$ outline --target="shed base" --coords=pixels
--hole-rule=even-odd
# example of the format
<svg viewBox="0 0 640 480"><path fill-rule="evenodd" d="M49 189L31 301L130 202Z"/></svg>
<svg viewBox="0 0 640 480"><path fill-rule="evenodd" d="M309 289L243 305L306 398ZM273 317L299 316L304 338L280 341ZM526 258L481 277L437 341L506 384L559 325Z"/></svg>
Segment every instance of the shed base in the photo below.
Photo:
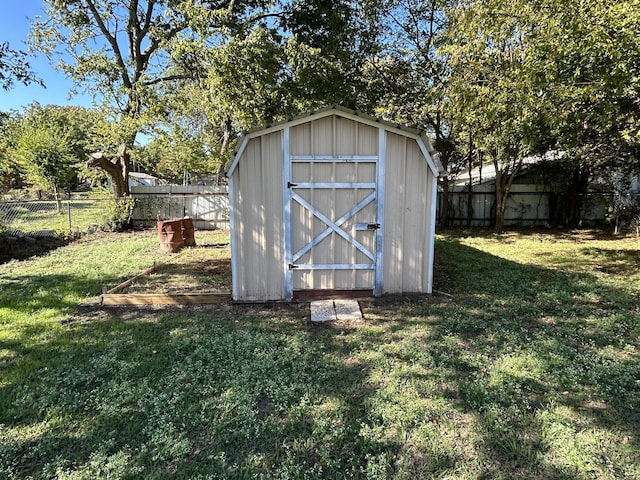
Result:
<svg viewBox="0 0 640 480"><path fill-rule="evenodd" d="M325 299L357 298L368 297L373 297L374 293L372 289L354 290L328 290L324 289L320 290L295 290L293 293L293 299L307 301Z"/></svg>

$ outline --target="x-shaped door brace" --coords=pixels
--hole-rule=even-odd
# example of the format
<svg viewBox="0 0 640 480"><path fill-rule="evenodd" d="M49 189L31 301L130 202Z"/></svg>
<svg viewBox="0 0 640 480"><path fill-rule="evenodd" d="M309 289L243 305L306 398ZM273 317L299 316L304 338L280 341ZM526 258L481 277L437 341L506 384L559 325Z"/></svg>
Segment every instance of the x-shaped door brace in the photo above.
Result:
<svg viewBox="0 0 640 480"><path fill-rule="evenodd" d="M333 232L339 235L357 248L357 249L371 260L375 262L375 255L354 238L341 228L343 224L376 199L376 192L374 191L358 203L357 205L334 222L328 218L302 197L294 191L291 191L291 198L308 210L316 217L329 227L318 235L310 242L293 255L292 262L294 263Z"/></svg>

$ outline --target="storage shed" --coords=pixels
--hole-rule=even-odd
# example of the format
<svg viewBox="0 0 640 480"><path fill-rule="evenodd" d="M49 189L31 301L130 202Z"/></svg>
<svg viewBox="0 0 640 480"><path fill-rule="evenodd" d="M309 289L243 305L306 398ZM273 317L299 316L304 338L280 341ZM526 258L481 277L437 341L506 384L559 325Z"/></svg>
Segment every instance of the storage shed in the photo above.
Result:
<svg viewBox="0 0 640 480"><path fill-rule="evenodd" d="M442 169L426 136L416 130L386 122L357 112L334 106L278 124L251 131L243 136L228 168L232 259L232 296L237 301L289 300L301 294L330 294L352 292L377 295L415 292L432 293L437 180Z"/></svg>

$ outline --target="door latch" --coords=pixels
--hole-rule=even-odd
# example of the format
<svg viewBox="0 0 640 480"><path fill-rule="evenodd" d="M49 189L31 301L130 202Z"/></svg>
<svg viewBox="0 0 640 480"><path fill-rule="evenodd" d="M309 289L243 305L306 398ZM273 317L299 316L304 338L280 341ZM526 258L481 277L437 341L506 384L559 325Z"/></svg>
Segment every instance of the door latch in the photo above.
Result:
<svg viewBox="0 0 640 480"><path fill-rule="evenodd" d="M371 223L367 224L367 229L370 230L376 230L380 228L380 224L378 223Z"/></svg>

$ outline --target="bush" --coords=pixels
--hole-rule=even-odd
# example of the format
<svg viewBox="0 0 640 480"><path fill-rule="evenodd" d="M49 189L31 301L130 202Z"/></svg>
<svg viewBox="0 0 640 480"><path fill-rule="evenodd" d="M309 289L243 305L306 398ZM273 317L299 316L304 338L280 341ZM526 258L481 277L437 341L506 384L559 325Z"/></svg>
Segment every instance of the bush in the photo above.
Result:
<svg viewBox="0 0 640 480"><path fill-rule="evenodd" d="M137 201L131 197L123 197L109 202L105 219L103 223L103 229L107 231L117 232L132 228L133 212Z"/></svg>

